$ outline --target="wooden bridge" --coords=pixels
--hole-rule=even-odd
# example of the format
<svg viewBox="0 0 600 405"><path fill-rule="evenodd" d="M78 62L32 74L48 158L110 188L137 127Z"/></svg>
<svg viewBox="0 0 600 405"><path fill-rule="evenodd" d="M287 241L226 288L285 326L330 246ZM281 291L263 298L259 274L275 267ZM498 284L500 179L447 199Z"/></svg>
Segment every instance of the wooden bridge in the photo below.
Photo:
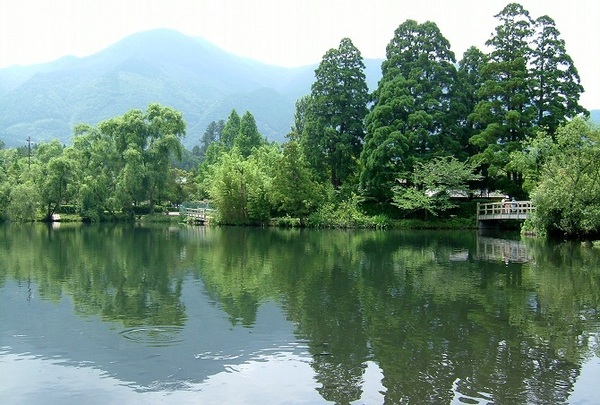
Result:
<svg viewBox="0 0 600 405"><path fill-rule="evenodd" d="M209 215L206 215L212 212L212 210L208 208L182 208L180 211L180 215L184 216L188 221L200 224L206 224L209 220Z"/></svg>
<svg viewBox="0 0 600 405"><path fill-rule="evenodd" d="M477 204L477 222L481 225L483 221L514 220L524 220L528 218L531 213L535 210L535 208L530 201L505 201L505 202Z"/></svg>

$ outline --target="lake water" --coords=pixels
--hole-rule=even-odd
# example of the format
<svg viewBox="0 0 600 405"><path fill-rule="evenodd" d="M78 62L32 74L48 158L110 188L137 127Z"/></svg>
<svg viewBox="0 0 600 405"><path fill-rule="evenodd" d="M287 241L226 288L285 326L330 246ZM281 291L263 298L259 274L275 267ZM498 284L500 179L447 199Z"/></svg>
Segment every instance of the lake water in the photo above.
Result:
<svg viewBox="0 0 600 405"><path fill-rule="evenodd" d="M332 231L166 226L60 224L55 227L38 224L0 225L0 404L145 404L150 403L205 404L432 403L437 404L600 403L600 250L569 244L554 245L511 237L485 236L476 232L360 231Z"/></svg>

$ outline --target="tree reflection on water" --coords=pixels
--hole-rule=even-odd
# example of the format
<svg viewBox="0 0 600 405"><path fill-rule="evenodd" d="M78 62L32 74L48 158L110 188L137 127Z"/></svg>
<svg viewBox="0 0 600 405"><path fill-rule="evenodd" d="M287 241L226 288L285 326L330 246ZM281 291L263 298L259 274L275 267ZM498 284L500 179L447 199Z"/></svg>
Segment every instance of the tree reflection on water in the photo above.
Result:
<svg viewBox="0 0 600 405"><path fill-rule="evenodd" d="M553 403L567 401L580 373L582 363L598 352L600 285L600 253L576 244L551 245L533 240L517 240L480 236L476 232L316 231L239 228L181 228L122 226L62 226L58 229L35 226L0 226L0 284L7 280L32 281L45 300L58 301L64 294L71 297L79 316L99 315L104 321L120 323L135 335L141 326L155 332L163 326L174 340L189 321L182 290L188 279L201 280L209 300L225 312L232 327L256 328L258 310L265 302L275 302L293 324L297 340L306 343L321 398L340 404L360 400L364 390L366 364L375 363L381 370L386 403L420 402L448 403L454 400L505 403Z"/></svg>

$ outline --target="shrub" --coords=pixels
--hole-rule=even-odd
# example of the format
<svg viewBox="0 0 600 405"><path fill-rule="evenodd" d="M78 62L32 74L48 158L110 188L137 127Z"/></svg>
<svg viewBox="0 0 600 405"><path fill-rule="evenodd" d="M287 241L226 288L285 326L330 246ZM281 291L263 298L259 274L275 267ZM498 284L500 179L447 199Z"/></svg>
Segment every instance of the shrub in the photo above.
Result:
<svg viewBox="0 0 600 405"><path fill-rule="evenodd" d="M332 202L323 205L319 210L308 217L307 226L318 228L374 228L381 229L389 226L389 219L384 215L368 216L361 211L358 196L353 194L351 197L338 203Z"/></svg>

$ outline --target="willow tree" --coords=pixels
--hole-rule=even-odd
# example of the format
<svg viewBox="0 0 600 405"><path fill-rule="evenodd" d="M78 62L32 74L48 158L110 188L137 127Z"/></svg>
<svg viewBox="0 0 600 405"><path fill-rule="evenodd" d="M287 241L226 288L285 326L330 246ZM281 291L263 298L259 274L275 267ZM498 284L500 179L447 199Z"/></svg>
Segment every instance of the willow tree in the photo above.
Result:
<svg viewBox="0 0 600 405"><path fill-rule="evenodd" d="M36 185L38 190L41 205L44 211L44 219L49 221L60 204L66 202L69 198L69 192L72 188L70 184L72 177L72 160L65 152L69 148L64 148L58 140L56 139L48 143L43 142L36 148L34 158L32 162L28 164L28 170L32 179Z"/></svg>
<svg viewBox="0 0 600 405"><path fill-rule="evenodd" d="M386 59L382 64L382 78L373 96L374 105L366 118L367 131L364 148L361 157L363 170L360 178L361 186L367 196L377 200L390 200L391 190L397 178L407 178L416 162L429 160L438 155L452 155L460 151L460 143L456 136L457 116L452 104L456 77L455 58L448 41L441 33L434 22L420 24L413 20L408 20L397 28L386 50Z"/></svg>
<svg viewBox="0 0 600 405"><path fill-rule="evenodd" d="M63 151L61 156L51 158L45 166L44 170L46 174L39 185L43 205L46 210L45 215L45 220L50 220L61 204L67 202L72 197L73 189L72 185L73 177L73 162L70 156L72 156L72 146Z"/></svg>
<svg viewBox="0 0 600 405"><path fill-rule="evenodd" d="M181 139L185 134L185 123L180 112L169 107L165 107L158 104L150 104L145 114L140 110L130 110L122 116L106 120L98 125L100 132L114 143L117 154L118 175L115 193L120 204L125 208L142 201L149 201L152 212L155 202L161 198L161 191L165 189L171 155L180 159L182 151Z"/></svg>
<svg viewBox="0 0 600 405"><path fill-rule="evenodd" d="M18 158L17 149L4 149L4 143L0 140L0 221L4 220L6 215L6 209L10 200L9 196L12 189L16 183L17 177L10 174L10 169L13 164Z"/></svg>
<svg viewBox="0 0 600 405"><path fill-rule="evenodd" d="M116 182L121 168L120 159L114 142L97 128L86 124L79 124L74 128L73 147L73 154L74 202L80 215L85 219L95 221L101 219L106 211L111 214L121 208L115 197Z"/></svg>
<svg viewBox="0 0 600 405"><path fill-rule="evenodd" d="M323 178L329 177L332 185L338 188L358 172L357 162L362 146L364 135L364 118L367 113L368 89L365 79L365 68L360 51L355 47L350 39L344 38L337 49L333 48L327 51L315 72L316 79L311 88L310 98L303 119L302 145L308 160L319 175Z"/></svg>

